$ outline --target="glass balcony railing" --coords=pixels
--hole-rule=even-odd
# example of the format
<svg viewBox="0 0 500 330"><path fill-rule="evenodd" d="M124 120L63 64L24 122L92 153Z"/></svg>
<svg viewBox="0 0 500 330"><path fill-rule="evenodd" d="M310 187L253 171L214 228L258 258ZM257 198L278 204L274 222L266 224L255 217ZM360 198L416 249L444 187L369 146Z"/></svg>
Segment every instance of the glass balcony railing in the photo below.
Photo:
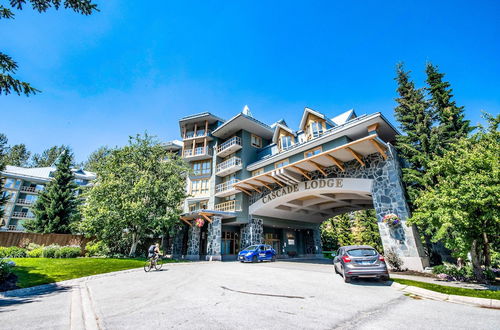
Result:
<svg viewBox="0 0 500 330"><path fill-rule="evenodd" d="M19 199L15 202L18 204L23 205L30 205L34 204L35 201L31 200L23 199Z"/></svg>
<svg viewBox="0 0 500 330"><path fill-rule="evenodd" d="M214 207L216 211L225 212L232 212L241 211L241 207L239 202L235 200L230 200L232 201L229 201L217 204Z"/></svg>
<svg viewBox="0 0 500 330"><path fill-rule="evenodd" d="M20 189L20 191L27 192L34 192L32 193L38 192L44 189L41 187L24 186L21 186Z"/></svg>
<svg viewBox="0 0 500 330"><path fill-rule="evenodd" d="M231 190L233 190L233 184L238 182L241 181L237 179L233 179L226 182L216 185L215 190L215 192L216 194L225 192Z"/></svg>
<svg viewBox="0 0 500 330"><path fill-rule="evenodd" d="M218 146L216 151L217 153L218 154L222 152L230 150L230 148L236 149L237 146L241 147L242 145L241 138L236 136L232 138Z"/></svg>
<svg viewBox="0 0 500 330"><path fill-rule="evenodd" d="M183 156L186 157L204 156L205 155L210 156L212 155L211 150L209 147L199 147L192 149L188 149L184 150L184 152Z"/></svg>
<svg viewBox="0 0 500 330"><path fill-rule="evenodd" d="M217 165L217 169L216 172L219 173L226 170L231 168L232 167L241 167L242 165L241 159L238 157L233 157Z"/></svg>
<svg viewBox="0 0 500 330"><path fill-rule="evenodd" d="M202 129L200 130L194 131L190 131L186 132L183 138L184 139L190 139L199 137L203 137L208 136L211 132L211 130L208 130Z"/></svg>

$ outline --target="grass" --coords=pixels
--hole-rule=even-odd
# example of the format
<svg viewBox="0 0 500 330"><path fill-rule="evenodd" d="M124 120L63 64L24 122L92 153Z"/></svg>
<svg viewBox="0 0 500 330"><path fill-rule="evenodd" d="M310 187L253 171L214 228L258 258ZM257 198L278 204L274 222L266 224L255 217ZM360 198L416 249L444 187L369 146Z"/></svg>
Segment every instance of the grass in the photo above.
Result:
<svg viewBox="0 0 500 330"><path fill-rule="evenodd" d="M486 290L478 290L474 289L460 288L448 286L444 286L436 284L404 279L392 278L393 281L403 285L408 285L430 290L446 294L462 296L475 297L480 298L495 299L500 300L500 291Z"/></svg>
<svg viewBox="0 0 500 330"><path fill-rule="evenodd" d="M13 270L14 274L18 277L17 285L22 288L45 284L87 276L135 268L143 267L146 259L123 259L101 258L64 258L60 259L46 258L11 258L16 264ZM169 259L163 262L177 262Z"/></svg>

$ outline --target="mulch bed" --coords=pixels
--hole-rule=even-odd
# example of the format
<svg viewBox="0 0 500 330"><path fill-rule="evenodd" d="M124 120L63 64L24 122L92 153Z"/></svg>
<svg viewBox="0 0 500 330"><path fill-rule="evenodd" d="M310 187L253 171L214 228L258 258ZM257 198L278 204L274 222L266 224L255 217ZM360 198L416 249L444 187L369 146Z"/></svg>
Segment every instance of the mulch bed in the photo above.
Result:
<svg viewBox="0 0 500 330"><path fill-rule="evenodd" d="M0 283L0 292L17 289L19 289L19 288L16 284L17 280L17 276L15 274L11 273L6 279Z"/></svg>
<svg viewBox="0 0 500 330"><path fill-rule="evenodd" d="M393 274L408 275L409 275L425 277L432 278L436 278L438 277L434 274L430 273L418 272L419 271L405 270L407 271L397 272L392 271L389 273Z"/></svg>

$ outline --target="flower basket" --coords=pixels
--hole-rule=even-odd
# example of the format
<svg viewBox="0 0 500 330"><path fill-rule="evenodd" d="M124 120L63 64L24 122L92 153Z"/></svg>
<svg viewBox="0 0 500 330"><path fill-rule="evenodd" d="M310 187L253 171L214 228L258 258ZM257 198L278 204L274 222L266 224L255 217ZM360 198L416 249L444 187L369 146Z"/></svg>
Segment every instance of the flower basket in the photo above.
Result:
<svg viewBox="0 0 500 330"><path fill-rule="evenodd" d="M202 228L205 222L202 218L198 218L195 220L195 224L196 226L201 228L201 226Z"/></svg>
<svg viewBox="0 0 500 330"><path fill-rule="evenodd" d="M383 222L390 226L391 227L395 227L400 225L401 223L401 219L395 214L394 214L390 213L392 214L388 214L383 217Z"/></svg>

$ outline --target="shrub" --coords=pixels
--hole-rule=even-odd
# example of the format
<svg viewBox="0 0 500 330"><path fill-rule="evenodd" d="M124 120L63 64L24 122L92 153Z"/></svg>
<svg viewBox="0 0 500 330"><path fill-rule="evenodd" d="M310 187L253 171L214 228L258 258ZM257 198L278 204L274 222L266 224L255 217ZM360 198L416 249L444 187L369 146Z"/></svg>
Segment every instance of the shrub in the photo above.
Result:
<svg viewBox="0 0 500 330"><path fill-rule="evenodd" d="M55 254L55 258L75 258L81 255L81 248L78 246L63 246L56 250Z"/></svg>
<svg viewBox="0 0 500 330"><path fill-rule="evenodd" d="M2 281L4 280L11 274L12 270L12 269L15 265L15 263L7 259L2 258L1 260L0 258L0 281Z"/></svg>
<svg viewBox="0 0 500 330"><path fill-rule="evenodd" d="M28 251L30 251L41 248L42 247L43 249L43 246L35 243L29 243L27 247L26 247Z"/></svg>
<svg viewBox="0 0 500 330"><path fill-rule="evenodd" d="M13 247L0 247L0 258L10 257L13 258L22 258L27 256L27 250L19 247L11 246Z"/></svg>
<svg viewBox="0 0 500 330"><path fill-rule="evenodd" d="M390 248L387 252L385 256L385 258L389 264L389 265L392 269L393 270L397 272L402 271L403 261L398 255L394 248Z"/></svg>
<svg viewBox="0 0 500 330"><path fill-rule="evenodd" d="M43 247L39 247L28 251L27 256L33 258L37 258L42 257L43 251Z"/></svg>
<svg viewBox="0 0 500 330"><path fill-rule="evenodd" d="M47 258L54 258L56 257L56 253L60 248L60 246L56 244L52 244L54 245L50 245L43 248L42 257Z"/></svg>
<svg viewBox="0 0 500 330"><path fill-rule="evenodd" d="M99 256L104 257L102 256L107 256L111 253L109 249L104 242L100 241L92 241L87 243L85 248L86 252L86 256L91 257Z"/></svg>

